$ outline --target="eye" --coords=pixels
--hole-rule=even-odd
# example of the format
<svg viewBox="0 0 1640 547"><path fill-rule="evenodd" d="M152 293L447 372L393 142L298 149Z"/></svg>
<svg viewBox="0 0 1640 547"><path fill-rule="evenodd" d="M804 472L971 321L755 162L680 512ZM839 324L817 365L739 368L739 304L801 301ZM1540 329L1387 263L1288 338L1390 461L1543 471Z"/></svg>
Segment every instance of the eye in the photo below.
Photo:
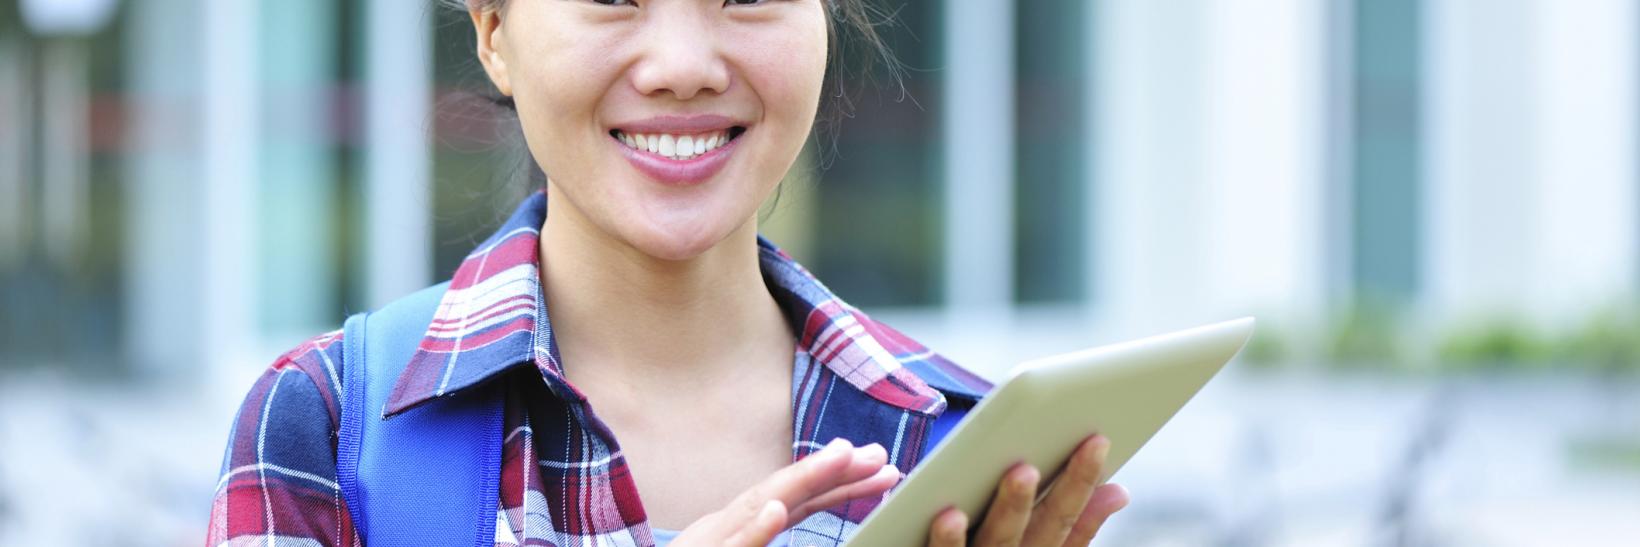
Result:
<svg viewBox="0 0 1640 547"><path fill-rule="evenodd" d="M764 3L763 0L725 0L724 4L725 6L738 5L754 5Z"/></svg>
<svg viewBox="0 0 1640 547"><path fill-rule="evenodd" d="M617 6L635 6L635 0L590 0L594 3L602 5Z"/></svg>

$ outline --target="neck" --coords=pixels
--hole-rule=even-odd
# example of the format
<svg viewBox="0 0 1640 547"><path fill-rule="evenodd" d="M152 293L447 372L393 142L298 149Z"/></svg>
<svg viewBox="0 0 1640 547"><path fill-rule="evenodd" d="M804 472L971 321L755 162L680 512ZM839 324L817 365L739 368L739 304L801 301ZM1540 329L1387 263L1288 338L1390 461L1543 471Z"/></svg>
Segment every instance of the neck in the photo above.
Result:
<svg viewBox="0 0 1640 547"><path fill-rule="evenodd" d="M712 378L728 372L746 356L769 347L768 341L777 336L790 342L790 330L762 278L757 247L755 221L751 219L709 250L687 260L657 260L598 229L549 184L548 215L541 232L541 266L542 284L558 347L570 377L610 374L666 382L686 378Z"/></svg>

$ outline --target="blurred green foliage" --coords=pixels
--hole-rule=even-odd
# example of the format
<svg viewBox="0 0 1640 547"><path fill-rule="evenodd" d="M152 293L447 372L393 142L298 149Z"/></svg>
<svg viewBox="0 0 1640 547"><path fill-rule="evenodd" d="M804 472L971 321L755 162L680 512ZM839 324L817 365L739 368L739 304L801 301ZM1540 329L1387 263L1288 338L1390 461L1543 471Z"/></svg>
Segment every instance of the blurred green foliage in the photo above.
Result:
<svg viewBox="0 0 1640 547"><path fill-rule="evenodd" d="M1620 436L1602 436L1577 438L1572 439L1566 447L1568 458L1573 466L1581 468L1620 470L1640 473L1640 439Z"/></svg>
<svg viewBox="0 0 1640 547"><path fill-rule="evenodd" d="M1564 359L1584 363L1597 368L1618 371L1640 371L1640 302L1629 306L1608 308L1595 313L1577 329L1567 335L1562 341L1556 352Z"/></svg>
<svg viewBox="0 0 1640 547"><path fill-rule="evenodd" d="M1599 308L1571 328L1557 331L1534 329L1520 317L1500 316L1472 325L1459 325L1444 337L1437 353L1440 361L1457 368L1518 369L1576 368L1611 372L1640 371L1640 305L1625 304Z"/></svg>
<svg viewBox="0 0 1640 547"><path fill-rule="evenodd" d="M1460 324L1443 336L1438 344L1436 354L1438 361L1452 368L1467 369L1508 369L1536 367L1551 362L1553 355L1553 344L1548 338L1513 317L1493 317L1474 324Z"/></svg>
<svg viewBox="0 0 1640 547"><path fill-rule="evenodd" d="M1328 323L1323 338L1322 357L1328 362L1344 367L1405 365L1407 361L1407 341L1403 331L1406 315L1401 308L1390 300L1367 297L1356 298L1354 304L1336 313Z"/></svg>
<svg viewBox="0 0 1640 547"><path fill-rule="evenodd" d="M1295 352L1286 330L1278 323L1265 321L1260 323L1241 354L1241 358L1248 366L1258 369L1273 369L1292 360Z"/></svg>
<svg viewBox="0 0 1640 547"><path fill-rule="evenodd" d="M1621 300L1590 312L1584 318L1564 321L1565 327L1557 329L1541 328L1525 315L1496 312L1429 325L1418 321L1416 314L1390 300L1363 298L1320 321L1312 332L1287 329L1285 324L1263 322L1241 356L1250 368L1267 371L1303 362L1315 362L1329 369L1427 373L1500 372L1523 372L1553 370L1577 370L1615 374L1640 374L1640 300Z"/></svg>

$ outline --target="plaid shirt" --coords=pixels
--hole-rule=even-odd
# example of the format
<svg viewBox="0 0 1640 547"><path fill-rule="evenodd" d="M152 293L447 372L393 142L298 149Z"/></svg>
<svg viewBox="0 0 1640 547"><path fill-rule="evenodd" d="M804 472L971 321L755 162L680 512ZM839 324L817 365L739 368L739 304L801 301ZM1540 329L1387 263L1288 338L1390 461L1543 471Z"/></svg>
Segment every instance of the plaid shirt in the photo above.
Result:
<svg viewBox="0 0 1640 547"><path fill-rule="evenodd" d="M493 379L504 383L504 439L496 545L653 545L653 540L634 482L611 430L597 418L581 392L567 381L538 283L539 229L545 217L546 196L539 191L459 266L417 351L394 386L386 409L389 415ZM797 336L792 385L793 461L803 458L838 436L860 445L876 442L888 449L890 461L905 473L918 463L933 419L945 411L948 396L971 405L992 385L842 302L791 258L760 237L760 265L767 284ZM207 545L362 545L337 483L336 454L344 362L341 330L314 337L278 358L251 388L233 423L212 510ZM835 545L849 536L880 500L858 500L820 512L797 524L789 534L793 545Z"/></svg>

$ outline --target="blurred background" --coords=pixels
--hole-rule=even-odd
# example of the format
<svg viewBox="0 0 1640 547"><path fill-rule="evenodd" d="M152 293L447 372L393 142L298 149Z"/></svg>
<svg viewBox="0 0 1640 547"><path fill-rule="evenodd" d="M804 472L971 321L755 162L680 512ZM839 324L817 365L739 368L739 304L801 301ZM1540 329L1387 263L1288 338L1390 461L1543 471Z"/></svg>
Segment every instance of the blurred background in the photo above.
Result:
<svg viewBox="0 0 1640 547"><path fill-rule="evenodd" d="M764 214L764 229L848 300L997 380L1018 360L1240 315L1260 317L1253 344L1118 476L1135 498L1096 543L1106 545L1640 545L1640 5L1625 0L878 0L895 18L884 30L906 66L905 87L864 92L840 133L816 139ZM251 381L279 352L359 311L444 278L531 187L513 122L490 107L465 15L407 0L0 0L0 545L196 545L202 536L230 417Z"/></svg>

